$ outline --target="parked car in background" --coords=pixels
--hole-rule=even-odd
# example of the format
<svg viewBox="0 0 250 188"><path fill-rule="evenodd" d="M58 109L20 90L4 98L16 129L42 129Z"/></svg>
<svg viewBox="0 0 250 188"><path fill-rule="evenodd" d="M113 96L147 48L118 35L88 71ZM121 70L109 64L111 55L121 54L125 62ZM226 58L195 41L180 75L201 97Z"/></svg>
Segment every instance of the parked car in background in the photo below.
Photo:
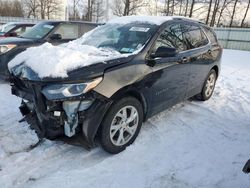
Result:
<svg viewBox="0 0 250 188"><path fill-rule="evenodd" d="M129 145L133 143L139 133L143 121L164 110L184 100L194 96L203 101L207 100L212 96L219 73L222 50L212 29L200 22L178 17L154 17L133 16L117 18L103 26L98 27L95 31L88 34L80 41L73 42L62 50L48 46L47 50L41 47L29 49L18 56L10 62L9 67L11 75L12 94L24 99L20 108L21 112L25 119L36 131L39 137L52 139L64 135L70 137L78 135L92 148L95 144L95 138L99 139L102 146L107 152L118 153L122 151ZM50 57L46 59L37 59L41 51Z"/></svg>
<svg viewBox="0 0 250 188"><path fill-rule="evenodd" d="M8 62L21 52L30 47L40 45L46 42L52 43L53 45L57 45L71 41L80 37L85 33L91 30L98 25L94 23L84 22L56 21L45 21L37 24L25 33L21 34L17 37L13 37L0 40L0 78L5 79L9 77L9 73L7 67Z"/></svg>
<svg viewBox="0 0 250 188"><path fill-rule="evenodd" d="M18 23L11 22L0 26L0 40L1 38L10 37L16 37L27 31L32 28L35 24L31 23L22 23L16 22Z"/></svg>

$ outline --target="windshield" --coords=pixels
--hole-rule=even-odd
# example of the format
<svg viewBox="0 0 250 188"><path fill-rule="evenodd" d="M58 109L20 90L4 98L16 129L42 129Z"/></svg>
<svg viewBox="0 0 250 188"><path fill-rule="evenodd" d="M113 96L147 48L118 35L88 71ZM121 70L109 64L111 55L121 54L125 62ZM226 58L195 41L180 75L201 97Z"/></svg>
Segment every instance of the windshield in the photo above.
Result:
<svg viewBox="0 0 250 188"><path fill-rule="evenodd" d="M55 26L51 24L45 23L40 23L38 24L37 24L29 30L20 35L21 37L33 39L41 39L45 37Z"/></svg>
<svg viewBox="0 0 250 188"><path fill-rule="evenodd" d="M126 25L122 24L108 24L101 26L97 28L92 32L88 35L86 37L84 40L83 45L87 45L94 46L98 48L107 48L112 49L121 53L132 53L142 48L145 44L151 37L157 27L156 25L147 24L139 23L131 23Z"/></svg>
<svg viewBox="0 0 250 188"><path fill-rule="evenodd" d="M17 25L14 24L4 24L6 25L2 25L0 28L0 33L6 33L12 29Z"/></svg>

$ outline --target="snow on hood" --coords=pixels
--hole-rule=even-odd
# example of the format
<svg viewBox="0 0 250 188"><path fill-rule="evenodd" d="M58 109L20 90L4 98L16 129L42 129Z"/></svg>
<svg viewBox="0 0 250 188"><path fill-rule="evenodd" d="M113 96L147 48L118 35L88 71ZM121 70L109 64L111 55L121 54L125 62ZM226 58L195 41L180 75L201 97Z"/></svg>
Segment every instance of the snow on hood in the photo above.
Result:
<svg viewBox="0 0 250 188"><path fill-rule="evenodd" d="M104 49L100 49L92 46L84 45L80 44L79 41L74 41L69 43L57 46L53 46L51 43L46 43L40 46L28 48L27 50L17 55L8 65L10 71L18 65L26 66L30 68L37 73L40 78L49 77L55 78L59 77L63 78L68 76L67 73L72 70L82 67L90 65L95 63L99 63L107 61L113 59L123 57L127 57L129 54L122 54L116 51Z"/></svg>
<svg viewBox="0 0 250 188"><path fill-rule="evenodd" d="M167 16L122 16L124 17L119 17L111 20L107 23L109 23L126 24L134 22L140 22L153 24L160 25L165 22L173 19L171 18L173 17Z"/></svg>

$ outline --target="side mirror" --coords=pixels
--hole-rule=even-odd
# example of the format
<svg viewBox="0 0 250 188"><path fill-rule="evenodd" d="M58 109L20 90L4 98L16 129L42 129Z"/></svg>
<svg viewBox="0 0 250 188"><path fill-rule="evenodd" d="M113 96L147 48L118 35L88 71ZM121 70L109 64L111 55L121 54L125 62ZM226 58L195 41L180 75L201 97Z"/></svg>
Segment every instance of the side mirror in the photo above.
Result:
<svg viewBox="0 0 250 188"><path fill-rule="evenodd" d="M162 47L157 48L156 52L150 56L152 56L152 58L163 57L173 57L178 53L176 49L175 48L160 46Z"/></svg>
<svg viewBox="0 0 250 188"><path fill-rule="evenodd" d="M16 37L17 35L17 33L16 32L12 32L7 35L9 37Z"/></svg>
<svg viewBox="0 0 250 188"><path fill-rule="evenodd" d="M52 40L61 40L62 39L62 35L60 34L53 34L49 37L51 41Z"/></svg>

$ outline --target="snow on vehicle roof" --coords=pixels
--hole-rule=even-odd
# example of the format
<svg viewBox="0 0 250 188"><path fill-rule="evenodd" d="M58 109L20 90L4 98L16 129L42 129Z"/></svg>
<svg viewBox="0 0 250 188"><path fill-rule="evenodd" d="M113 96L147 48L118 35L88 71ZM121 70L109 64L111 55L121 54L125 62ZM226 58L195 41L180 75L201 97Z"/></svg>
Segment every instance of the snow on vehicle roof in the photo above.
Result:
<svg viewBox="0 0 250 188"><path fill-rule="evenodd" d="M165 22L173 19L173 17L169 16L125 16L121 17L115 18L109 21L108 23L113 23L126 24L134 22L138 22L147 23L153 24L160 25Z"/></svg>

